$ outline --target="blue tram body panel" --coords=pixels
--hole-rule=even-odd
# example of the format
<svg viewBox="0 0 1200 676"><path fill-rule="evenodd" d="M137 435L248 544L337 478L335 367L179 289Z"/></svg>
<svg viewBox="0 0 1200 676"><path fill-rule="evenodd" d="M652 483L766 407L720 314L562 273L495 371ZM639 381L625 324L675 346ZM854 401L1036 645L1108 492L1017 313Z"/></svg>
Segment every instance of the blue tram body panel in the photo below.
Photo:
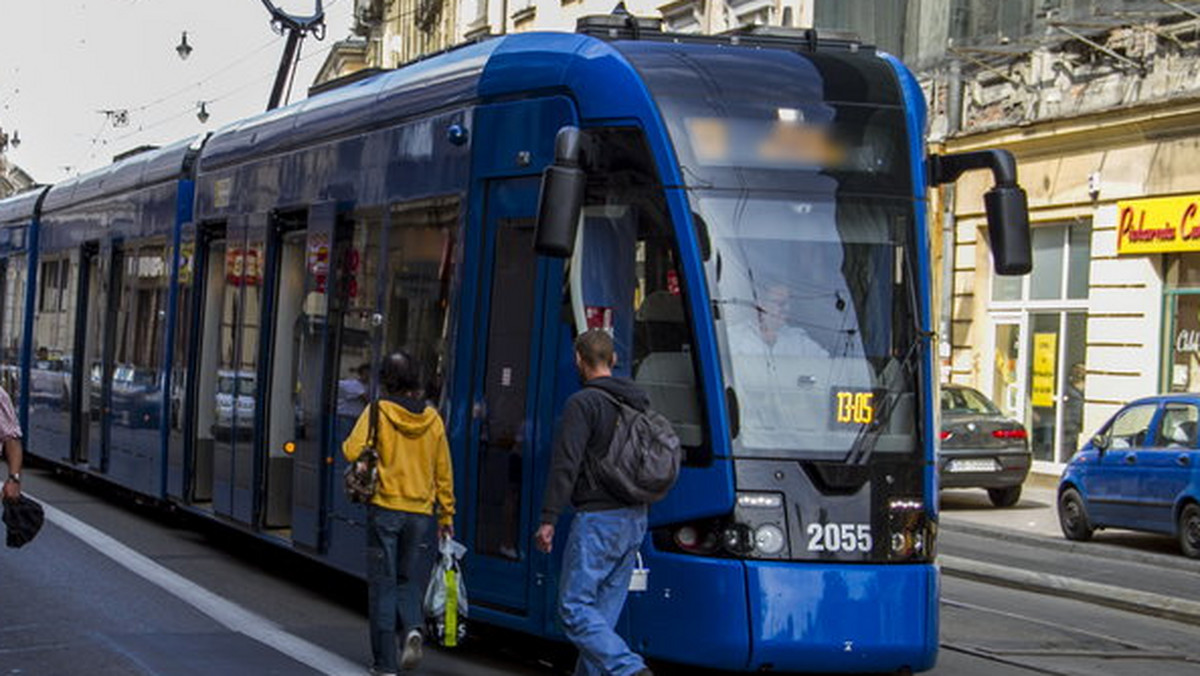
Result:
<svg viewBox="0 0 1200 676"><path fill-rule="evenodd" d="M687 327L704 459L685 466L673 492L650 510L651 529L641 552L650 574L647 590L631 593L620 626L634 648L652 657L731 670L851 672L933 668L937 653L939 580L928 555L885 563L898 505L936 519L929 248L923 139L925 112L921 89L902 63L872 51L812 52L810 43L780 49L653 40L601 40L582 34L526 33L480 42L227 126L202 142L183 142L55 186L44 194L0 201L0 259L23 250L5 248L5 231L22 232L28 255L25 328L18 370L32 454L75 467L282 544L343 570L364 574L365 511L340 494L341 442L347 423L332 416L342 338L329 313L338 303L316 271L369 236L376 237L378 298L355 309L385 315L396 298L385 298L386 248L403 227L391 217L408 205L452 201L458 207L443 265L449 264L442 406L454 462L460 537L468 542L473 619L560 639L555 598L567 517L553 557L532 550L557 421L566 398L579 387L571 350L575 327L564 302L570 265L531 253L539 174L554 161L555 133L566 124L588 132L629 131L644 144L666 224ZM699 162L688 142L686 97L712 77L707 67L746 73L744 84L766 101L773 95L754 73L788 74L786 104L772 104L771 115L828 115L835 105L897 113L889 132L905 150L902 167L878 178L909 217L905 255L911 260L916 343L914 364L913 451L849 466L789 448L745 456L728 350L715 226L701 219L701 200L717 192L762 190L752 178ZM120 337L103 322L88 330L43 300L45 261L67 261L91 284L106 290L125 274L137 284L155 265L138 257L144 246L162 252L170 279L150 376L141 386L125 387ZM688 553L672 544L680 525L736 524L744 493L779 495L783 554ZM632 264L606 265L605 256L633 258L627 241L585 259L591 270L625 271L594 304L615 306L622 295L635 295ZM816 201L838 191L812 169L767 177L769 189ZM875 534L876 550L815 552L804 543L828 526ZM36 342L70 325L77 335L39 361ZM613 311L620 345L632 345L633 305ZM300 388L276 374L301 362L322 372ZM516 534L489 531L480 515L514 513ZM515 477L517 498L484 485L499 474ZM224 331L227 383L222 383L212 336ZM612 227L620 235L646 227L635 216ZM858 310L891 321L875 298ZM260 279L246 269L250 250L263 261ZM302 399L323 414L305 425ZM299 317L294 324L275 319L285 308ZM493 291L502 282L519 290L508 296ZM294 456L269 446L286 439ZM363 213L379 213L378 221L354 222Z"/></svg>
<svg viewBox="0 0 1200 676"><path fill-rule="evenodd" d="M0 201L0 257L4 257L5 265L20 265L17 256L26 255L25 269L16 268L12 272L24 287L24 298L13 293L11 299L4 300L15 304L9 315L19 329L17 343L4 345L2 353L3 374L2 385L7 388L13 401L21 428L27 434L29 426L27 401L30 395L30 367L32 343L34 288L30 281L36 277L38 262L37 256L40 206L49 187L32 190ZM13 328L9 326L8 331L10 336Z"/></svg>
<svg viewBox="0 0 1200 676"><path fill-rule="evenodd" d="M173 243L180 218L189 218L193 187L182 175L195 151L191 139L131 158L50 188L41 206L37 245L39 260L54 261L56 268L41 266L30 289L53 286L63 298L51 306L42 301L31 314L33 349L29 410L34 412L27 434L30 453L89 471L130 489L156 498L165 495L165 459L162 428L166 406L167 320L172 266L164 254ZM160 294L160 307L147 302L140 317L124 316L125 326L110 326L122 308L130 308L122 283L137 284L152 277ZM136 355L131 334L154 327L138 342ZM41 279L47 271L62 269L57 280ZM152 247L161 254L151 261L145 248ZM116 349L122 340L126 349Z"/></svg>
<svg viewBox="0 0 1200 676"><path fill-rule="evenodd" d="M747 595L750 601L751 668L783 671L866 672L890 670L904 664L919 672L933 667L937 651L937 626L929 626L937 611L938 571L931 565L890 566L886 565L849 566L833 564L803 564L747 562Z"/></svg>

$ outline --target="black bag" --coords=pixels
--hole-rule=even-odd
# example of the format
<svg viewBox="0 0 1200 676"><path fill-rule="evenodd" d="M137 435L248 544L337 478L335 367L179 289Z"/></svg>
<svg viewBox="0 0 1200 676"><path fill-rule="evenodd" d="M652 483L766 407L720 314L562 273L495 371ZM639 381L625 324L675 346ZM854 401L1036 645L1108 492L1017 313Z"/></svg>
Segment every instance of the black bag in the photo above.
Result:
<svg viewBox="0 0 1200 676"><path fill-rule="evenodd" d="M18 499L13 501L3 501L3 521L7 528L6 545L11 548L18 548L26 544L34 538L41 529L44 519L43 507L33 499L21 494Z"/></svg>
<svg viewBox="0 0 1200 676"><path fill-rule="evenodd" d="M374 399L371 404L368 439L358 458L347 466L344 472L344 488L351 502L365 504L369 503L375 494L378 482L378 471L379 455L377 450L378 400Z"/></svg>
<svg viewBox="0 0 1200 676"><path fill-rule="evenodd" d="M618 418L612 441L592 465L592 472L599 483L616 498L630 505L649 504L659 501L670 491L677 479L682 459L682 447L672 425L665 417L651 409L640 411L605 390L594 388L618 406Z"/></svg>

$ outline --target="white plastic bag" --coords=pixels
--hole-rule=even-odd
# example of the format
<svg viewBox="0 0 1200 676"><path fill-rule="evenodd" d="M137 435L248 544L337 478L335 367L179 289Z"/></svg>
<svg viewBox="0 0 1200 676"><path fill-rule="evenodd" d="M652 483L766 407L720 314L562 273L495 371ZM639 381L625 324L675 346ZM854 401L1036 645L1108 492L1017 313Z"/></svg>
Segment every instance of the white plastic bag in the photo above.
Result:
<svg viewBox="0 0 1200 676"><path fill-rule="evenodd" d="M466 619L468 615L468 604L466 586L464 582L460 563L467 550L465 546L450 538L440 540L438 558L432 572L430 582L425 595L424 606L428 635L440 645L447 647L456 647L466 634Z"/></svg>

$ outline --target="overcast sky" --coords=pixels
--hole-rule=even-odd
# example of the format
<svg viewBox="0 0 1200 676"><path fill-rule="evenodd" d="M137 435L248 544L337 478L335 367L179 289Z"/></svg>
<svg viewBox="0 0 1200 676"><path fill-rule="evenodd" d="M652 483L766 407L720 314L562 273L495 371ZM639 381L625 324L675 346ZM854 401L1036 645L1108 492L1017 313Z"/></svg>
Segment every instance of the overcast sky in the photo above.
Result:
<svg viewBox="0 0 1200 676"><path fill-rule="evenodd" d="M108 164L117 153L145 144L164 145L265 110L285 41L273 32L263 0L0 0L0 129L19 132L20 148L9 148L8 158L43 183L50 183ZM325 41L304 40L302 59L292 90L291 101L302 98L333 43L348 36L355 0L325 0L327 31ZM311 14L315 0L277 0L277 5L298 13ZM186 62L175 51L184 30L194 50ZM198 101L205 101L210 117L203 125L196 117ZM99 111L129 111L124 127L115 117Z"/></svg>

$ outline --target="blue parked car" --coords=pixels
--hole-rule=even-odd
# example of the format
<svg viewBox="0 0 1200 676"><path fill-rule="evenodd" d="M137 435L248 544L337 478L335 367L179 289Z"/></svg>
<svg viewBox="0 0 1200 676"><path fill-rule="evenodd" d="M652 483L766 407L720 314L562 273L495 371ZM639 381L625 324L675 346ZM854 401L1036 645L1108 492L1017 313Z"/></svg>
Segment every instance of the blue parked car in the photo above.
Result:
<svg viewBox="0 0 1200 676"><path fill-rule="evenodd" d="M1065 536L1072 540L1088 540L1095 530L1110 527L1164 533L1178 537L1183 553L1191 558L1200 558L1200 452L1197 448L1197 422L1200 417L1200 394L1177 394L1143 398L1126 405L1071 459L1061 476L1058 493L1058 510L1060 525Z"/></svg>

